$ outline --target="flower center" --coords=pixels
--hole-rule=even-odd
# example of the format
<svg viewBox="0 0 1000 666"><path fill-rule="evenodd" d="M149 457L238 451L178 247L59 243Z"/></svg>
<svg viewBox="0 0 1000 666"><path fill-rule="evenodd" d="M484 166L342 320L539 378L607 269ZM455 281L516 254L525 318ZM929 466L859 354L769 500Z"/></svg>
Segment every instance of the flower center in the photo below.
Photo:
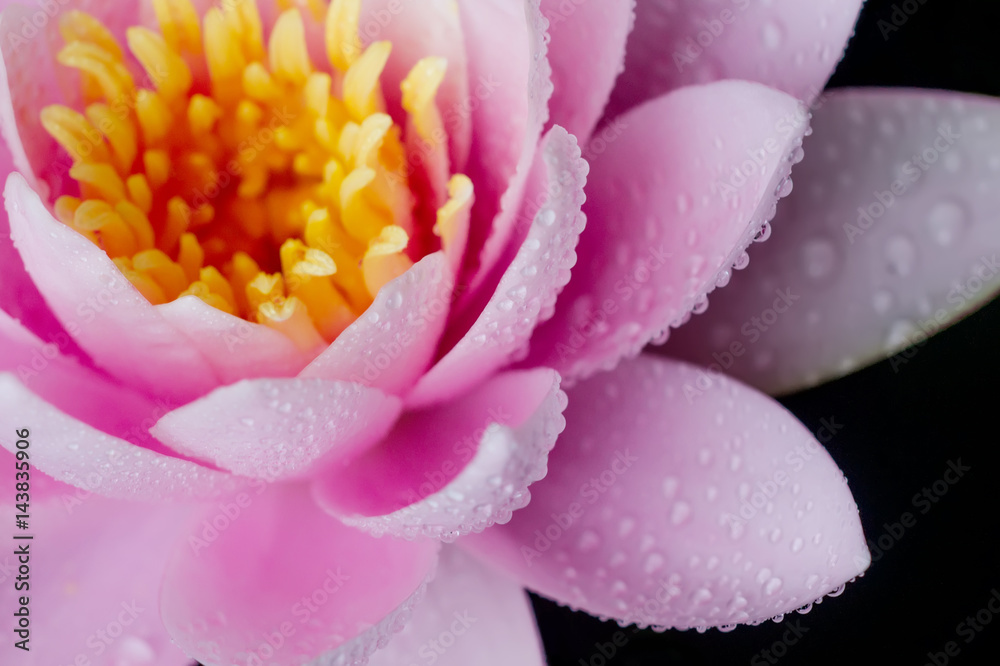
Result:
<svg viewBox="0 0 1000 666"><path fill-rule="evenodd" d="M81 71L85 111L54 105L42 110L41 123L74 160L69 175L79 183L79 196L60 196L54 206L57 217L101 247L130 281L154 305L192 294L220 310L283 331L305 350L330 342L369 306L382 286L408 269L421 253L410 242L417 225L400 129L387 113L379 79L391 52L390 42L376 42L363 49L357 34L361 0L333 0L325 15L325 43L329 67L317 67L309 56L303 15L295 8L280 14L266 42L255 1L226 2L199 17L189 0L153 0L160 33L141 26L127 29L128 48L146 75L144 85L136 82L138 72L108 29L88 14L73 10L61 16L60 29L66 44L57 57L61 64ZM411 117L411 125L426 141L441 122L433 100L447 68L442 58L421 60L403 83L403 106ZM447 227L472 194L464 176L454 176L450 190L456 196L438 211L436 231ZM322 16L322 3L310 2L314 15Z"/></svg>

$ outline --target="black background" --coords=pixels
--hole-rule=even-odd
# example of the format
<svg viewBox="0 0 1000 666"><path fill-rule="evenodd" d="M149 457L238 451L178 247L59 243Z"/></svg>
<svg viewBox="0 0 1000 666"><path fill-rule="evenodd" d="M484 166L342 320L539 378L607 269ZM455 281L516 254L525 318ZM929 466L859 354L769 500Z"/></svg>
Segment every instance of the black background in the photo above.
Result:
<svg viewBox="0 0 1000 666"><path fill-rule="evenodd" d="M1000 402L997 380L1000 372L1000 301L935 337L895 373L887 362L782 401L814 432L823 417L833 417L845 427L828 448L848 478L859 506L866 535L871 542L888 534L885 524L898 521L905 510L916 514L916 524L899 538L883 537L892 547L884 553L873 551L874 562L867 574L837 599L829 599L805 615L788 615L808 631L770 663L762 652L781 639L786 627L769 622L757 627L740 627L732 633L624 631L629 642L607 661L608 666L770 664L933 664L927 652L941 652L948 641L956 641L961 652L947 661L959 665L1000 664L1000 615L968 644L955 628L965 617L985 608L993 590L1000 590L1000 481L996 472ZM899 30L883 35L878 21L889 21L897 0L868 0L847 53L830 86L905 86L964 91L1000 97L1000 3L995 0L908 0L919 8ZM608 642L620 628L534 597L539 623L551 666L604 663L596 644ZM959 459L973 469L924 515L912 508L911 497L942 477L948 461Z"/></svg>

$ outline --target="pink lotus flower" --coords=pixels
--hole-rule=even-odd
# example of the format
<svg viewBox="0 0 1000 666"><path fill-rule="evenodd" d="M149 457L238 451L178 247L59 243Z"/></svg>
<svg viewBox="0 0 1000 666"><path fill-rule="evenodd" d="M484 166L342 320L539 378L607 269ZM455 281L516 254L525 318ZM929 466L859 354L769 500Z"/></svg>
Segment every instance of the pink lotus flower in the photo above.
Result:
<svg viewBox="0 0 1000 666"><path fill-rule="evenodd" d="M966 170L986 174L993 104L959 96L871 91L835 93L819 108L795 195L780 208L790 214L744 274L672 342L677 357L703 361L709 370L638 351L705 308L707 293L728 283L753 239L765 240L807 133L807 107L827 80L850 34L861 2L640 2L426 0L316 1L282 13L279 2L197 2L158 0L131 5L61 0L29 7L4 2L2 126L12 162L5 192L10 231L0 242L0 441L4 446L4 522L26 513L31 552L30 605L4 584L3 608L29 607L31 652L2 644L26 664L225 664L347 664L372 656L372 663L406 663L433 653L439 663L542 663L541 649L523 587L594 614L647 626L687 628L757 622L813 603L865 570L869 561L854 502L839 470L813 436L774 400L719 373L729 369L750 384L778 393L835 376L909 342L905 323L940 306L943 325L982 300L971 297L949 310L945 281L992 237L970 223L989 193L948 165L954 154L973 162ZM934 247L938 261L926 281L913 276L913 256ZM914 209L927 216L929 235L904 230ZM895 185L905 174L925 180L907 200ZM912 151L934 150L946 168L908 160ZM887 262L895 277L866 272ZM28 461L30 482L12 468Z"/></svg>

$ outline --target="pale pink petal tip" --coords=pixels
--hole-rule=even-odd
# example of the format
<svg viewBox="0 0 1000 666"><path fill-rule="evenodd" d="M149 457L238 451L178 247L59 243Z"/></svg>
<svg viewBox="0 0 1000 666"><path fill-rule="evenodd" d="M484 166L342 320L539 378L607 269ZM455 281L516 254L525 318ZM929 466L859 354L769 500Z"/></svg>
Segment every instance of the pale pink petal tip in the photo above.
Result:
<svg viewBox="0 0 1000 666"><path fill-rule="evenodd" d="M613 368L620 358L637 354L648 342L665 340L671 327L683 325L691 315L707 308L708 294L731 279L733 269L745 268L749 260L745 250L755 238L764 239L780 199L792 192L791 168L804 157L801 144L808 127L808 110L792 97L750 82L728 81L682 89L642 105L617 121L616 138L594 159L584 212L590 222L579 243L574 277L558 300L555 315L534 332L526 365L544 365L559 370L569 384L603 369ZM729 110L742 109L735 117Z"/></svg>
<svg viewBox="0 0 1000 666"><path fill-rule="evenodd" d="M565 425L562 413L566 406L566 396L559 388L559 376L549 369L501 374L466 396L448 405L407 415L381 445L351 464L324 475L314 483L313 493L320 505L346 523L379 537L385 534L411 539L425 537L447 541L509 520L513 512L529 503L529 485L546 475L548 454ZM373 493L372 484L392 485Z"/></svg>
<svg viewBox="0 0 1000 666"><path fill-rule="evenodd" d="M189 461L163 455L98 430L65 414L32 393L10 374L0 374L0 398L4 407L2 414L16 415L24 423L30 423L34 439L31 456L32 465L55 479L96 494L112 498L144 501L185 500L212 500L241 487L244 481L230 474L210 469ZM14 442L5 432L0 444L9 451L15 451Z"/></svg>
<svg viewBox="0 0 1000 666"><path fill-rule="evenodd" d="M1000 290L1000 228L995 219L1000 206L1000 132L1000 103L993 97L926 90L842 89L829 92L815 113L815 133L804 142L809 159L795 169L796 189L779 207L772 239L754 250L751 267L715 298L709 311L678 331L662 351L669 355L716 367L769 393L787 393L833 379L890 356L890 369L904 373L926 339L988 303Z"/></svg>
<svg viewBox="0 0 1000 666"><path fill-rule="evenodd" d="M268 380L247 380L218 389L206 396L166 414L151 430L152 434L178 452L205 460L239 475L271 481L302 476L339 459L348 457L374 443L390 429L401 409L399 399L357 384L316 379L272 379Z"/></svg>
<svg viewBox="0 0 1000 666"><path fill-rule="evenodd" d="M763 621L814 603L862 573L871 563L856 507L842 473L812 435L782 407L764 395L728 379L682 363L644 356L623 363L613 372L595 376L568 392L567 428L551 457L549 476L532 487L532 502L507 523L460 542L542 595L598 616L643 626L680 628L721 627Z"/></svg>

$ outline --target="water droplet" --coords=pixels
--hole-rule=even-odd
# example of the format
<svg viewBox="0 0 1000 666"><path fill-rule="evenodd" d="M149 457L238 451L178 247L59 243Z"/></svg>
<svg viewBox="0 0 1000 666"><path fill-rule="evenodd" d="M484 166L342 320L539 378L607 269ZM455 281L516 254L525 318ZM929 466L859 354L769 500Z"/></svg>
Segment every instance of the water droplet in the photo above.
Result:
<svg viewBox="0 0 1000 666"><path fill-rule="evenodd" d="M668 477L663 481L662 490L666 499L673 499L677 491L679 483L677 479L673 477Z"/></svg>
<svg viewBox="0 0 1000 666"><path fill-rule="evenodd" d="M763 242L767 241L770 237L772 232L772 228L769 222L765 222L762 226L757 234L754 239L755 242Z"/></svg>
<svg viewBox="0 0 1000 666"><path fill-rule="evenodd" d="M809 277L818 280L828 277L835 269L837 258L837 250L832 241L824 238L818 238L807 241L803 247L803 258L806 272Z"/></svg>
<svg viewBox="0 0 1000 666"><path fill-rule="evenodd" d="M878 314L883 315L888 314L894 303L894 296L890 291L884 290L880 290L873 293L872 303L873 307Z"/></svg>
<svg viewBox="0 0 1000 666"><path fill-rule="evenodd" d="M660 569L664 563L664 559L659 553L651 553L645 561L644 570L647 574L651 574Z"/></svg>
<svg viewBox="0 0 1000 666"><path fill-rule="evenodd" d="M742 252L736 260L732 267L736 270L744 270L748 266L750 262L750 258L748 252Z"/></svg>
<svg viewBox="0 0 1000 666"><path fill-rule="evenodd" d="M706 588L700 588L696 590L692 596L692 601L695 605L706 603L713 598L711 591Z"/></svg>
<svg viewBox="0 0 1000 666"><path fill-rule="evenodd" d="M687 520L691 514L691 507L685 502L680 502L674 503L674 505L671 511L671 522L675 525L679 525Z"/></svg>
<svg viewBox="0 0 1000 666"><path fill-rule="evenodd" d="M783 40L783 33L781 27L777 24L773 22L768 22L763 25L761 34L763 44L766 49L774 51L780 48Z"/></svg>
<svg viewBox="0 0 1000 666"><path fill-rule="evenodd" d="M598 534L591 530L586 530L581 535L577 543L577 547L580 552L590 552L597 549L601 545L601 540Z"/></svg>
<svg viewBox="0 0 1000 666"><path fill-rule="evenodd" d="M618 532L620 537L624 537L631 533L635 526L635 520L631 518L626 517L621 520L619 524L619 528Z"/></svg>
<svg viewBox="0 0 1000 666"><path fill-rule="evenodd" d="M917 251L913 242L906 237L901 235L895 235L887 241L885 248L885 257L888 263L888 270L893 274L903 277L910 275L914 268L917 256Z"/></svg>
<svg viewBox="0 0 1000 666"><path fill-rule="evenodd" d="M677 209L679 213L684 214L690 210L692 204L691 197L687 194L680 194L677 198ZM693 233L693 229L689 234L689 239Z"/></svg>
<svg viewBox="0 0 1000 666"><path fill-rule="evenodd" d="M792 552L798 552L802 550L804 543L802 537L796 537L791 544L791 548Z"/></svg>
<svg viewBox="0 0 1000 666"><path fill-rule="evenodd" d="M402 306L403 302L403 296L401 292L396 291L389 295L386 301L386 307L390 309L397 309Z"/></svg>
<svg viewBox="0 0 1000 666"><path fill-rule="evenodd" d="M772 595L778 592L782 586L782 580L776 577L771 579L765 584L764 590L767 595Z"/></svg>
<svg viewBox="0 0 1000 666"><path fill-rule="evenodd" d="M898 320L892 324L887 335L884 345L887 352L892 352L910 345L910 341L917 330L916 326L912 322L905 320Z"/></svg>
<svg viewBox="0 0 1000 666"><path fill-rule="evenodd" d="M556 220L556 216L555 212L550 209L547 209L539 213L538 218L539 223L543 226L548 227L552 226Z"/></svg>
<svg viewBox="0 0 1000 666"><path fill-rule="evenodd" d="M937 204L930 210L927 220L927 225L932 238L937 244L946 247L952 245L964 230L968 223L968 219L963 206L953 201L945 201Z"/></svg>

